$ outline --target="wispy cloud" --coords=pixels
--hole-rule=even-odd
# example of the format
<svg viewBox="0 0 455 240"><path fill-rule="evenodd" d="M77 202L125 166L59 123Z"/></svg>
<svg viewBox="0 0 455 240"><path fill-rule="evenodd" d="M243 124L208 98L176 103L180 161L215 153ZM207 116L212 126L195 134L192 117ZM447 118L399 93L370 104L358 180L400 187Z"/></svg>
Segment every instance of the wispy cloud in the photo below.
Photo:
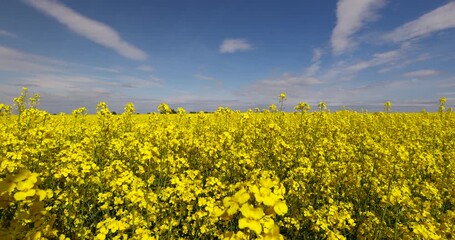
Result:
<svg viewBox="0 0 455 240"><path fill-rule="evenodd" d="M285 91L288 96L288 101L286 101L287 110L292 109L292 107L300 101L308 102L314 109L319 102L323 101L327 103L329 108L337 109L342 106L346 106L357 109L364 108L375 111L381 111L384 101L391 100L395 107L402 106L401 110L406 111L417 111L422 107L432 107L436 105L437 100L432 99L431 95L423 98L417 97L401 97L415 91L419 91L423 88L434 87L435 81L427 81L416 79L387 79L359 85L345 84L328 84L325 82L320 84L306 85L303 86L293 85L287 88L283 88L272 85L268 85L261 81L259 81L238 94L241 98L253 99L256 104L258 103L266 107L271 103L276 103L276 97L281 91Z"/></svg>
<svg viewBox="0 0 455 240"><path fill-rule="evenodd" d="M213 81L217 79L215 77L201 74L196 74L194 77L201 80Z"/></svg>
<svg viewBox="0 0 455 240"><path fill-rule="evenodd" d="M377 53L373 54L373 56L370 60L362 61L356 63L345 68L348 72L355 73L356 73L368 68L384 64L396 61L402 57L403 57L402 53L404 52L405 48L404 49L403 47L398 49L384 52Z"/></svg>
<svg viewBox="0 0 455 240"><path fill-rule="evenodd" d="M87 90L101 85L102 81L91 77L75 75L51 74L36 74L34 75L20 78L18 82L25 86L32 86L40 90L44 90L48 91L51 90L55 90L55 92L65 92L69 90L80 90L84 89Z"/></svg>
<svg viewBox="0 0 455 240"><path fill-rule="evenodd" d="M118 69L114 68L98 67L92 67L96 70L107 72L114 73L118 73L121 71Z"/></svg>
<svg viewBox="0 0 455 240"><path fill-rule="evenodd" d="M305 69L305 75L309 76L313 76L319 71L321 63L321 58L324 53L322 49L317 48L313 50L313 57L311 61L312 63L309 67Z"/></svg>
<svg viewBox="0 0 455 240"><path fill-rule="evenodd" d="M207 81L213 82L218 84L218 85L222 84L222 81L221 80L216 78L216 77L204 74L196 74L193 76L197 79Z"/></svg>
<svg viewBox="0 0 455 240"><path fill-rule="evenodd" d="M252 49L252 45L245 39L225 39L220 46L219 51L222 53L232 53L242 51L247 51Z"/></svg>
<svg viewBox="0 0 455 240"><path fill-rule="evenodd" d="M380 80L358 86L337 89L335 88L324 89L325 95L330 93L331 98L350 106L361 106L369 108L374 106L381 107L384 101L391 100L394 106L407 106L416 108L421 107L424 101L428 101L428 95L423 98L418 97L414 98L413 96L402 97L403 95L407 95L411 92L416 91L421 91L422 88L427 88L435 84L434 83L417 79L394 79ZM375 109L380 110L381 108L377 108Z"/></svg>
<svg viewBox="0 0 455 240"><path fill-rule="evenodd" d="M319 48L315 48L314 50L313 48L313 55L312 62L315 62L320 61L321 57L323 56L324 52L323 50Z"/></svg>
<svg viewBox="0 0 455 240"><path fill-rule="evenodd" d="M0 72L13 72L22 74L31 74L56 73L84 71L93 71L93 70L112 73L120 73L123 68L117 67L101 67L82 64L61 60L41 55L38 55L21 50L4 46L0 44Z"/></svg>
<svg viewBox="0 0 455 240"><path fill-rule="evenodd" d="M169 97L166 101L168 101L170 105L189 107L190 109L207 110L211 111L216 110L218 106L227 106L231 107L235 105L235 104L239 102L238 100L227 99L215 99L208 97L197 95L186 94L182 95L174 96Z"/></svg>
<svg viewBox="0 0 455 240"><path fill-rule="evenodd" d="M359 92L364 92L368 94L372 92L376 92L378 90L391 90L407 88L410 85L415 84L422 83L422 81L415 79L399 79L397 80L388 80L378 81L373 83L358 87L353 88L351 91L361 93Z"/></svg>
<svg viewBox="0 0 455 240"><path fill-rule="evenodd" d="M441 82L438 86L445 89L448 88L455 88L455 77L450 77Z"/></svg>
<svg viewBox="0 0 455 240"><path fill-rule="evenodd" d="M105 24L82 15L60 3L56 1L48 0L24 0L24 1L38 10L54 18L74 32L94 42L106 47L114 50L122 56L135 60L144 60L148 57L145 52L122 39L119 33L109 26Z"/></svg>
<svg viewBox="0 0 455 240"><path fill-rule="evenodd" d="M363 60L349 63L343 62L334 67L328 71L325 75L325 77L330 78L338 78L340 75L345 77L341 79L351 80L356 74L366 69L379 66L392 66L395 64L405 61L408 57L407 53L412 49L413 49L413 45L407 43L403 43L399 48L392 50L384 52L380 52L373 54L371 58L367 60Z"/></svg>
<svg viewBox="0 0 455 240"><path fill-rule="evenodd" d="M382 73L389 72L393 70L400 69L412 64L415 63L428 60L435 56L430 55L432 54L424 53L420 53L415 56L411 57L404 58L399 61L392 62L394 63L392 64L388 64L384 67L379 70L378 72Z"/></svg>
<svg viewBox="0 0 455 240"><path fill-rule="evenodd" d="M353 35L364 27L369 22L376 20L379 16L375 13L386 4L386 0L339 0L337 6L337 23L332 33L331 41L332 49L335 54L340 54L355 47L355 42L353 39Z"/></svg>
<svg viewBox="0 0 455 240"><path fill-rule="evenodd" d="M138 68L139 70L147 72L153 72L155 70L153 66L147 65L140 65Z"/></svg>
<svg viewBox="0 0 455 240"><path fill-rule="evenodd" d="M281 92L286 92L290 96L295 96L303 94L303 95L308 96L309 93L313 96L317 94L316 91L311 92L310 89L317 85L322 84L321 80L315 77L304 76L304 74L298 75L287 73L285 73L280 76L259 80L251 84L246 86L242 89L237 92L237 95L244 97L256 102L263 103L270 103Z"/></svg>
<svg viewBox="0 0 455 240"><path fill-rule="evenodd" d="M407 23L399 27L392 32L386 35L385 39L395 42L400 42L423 37L430 35L432 33L446 29L455 28L455 1L452 1L447 4L436 9L423 15L417 19L413 21Z"/></svg>
<svg viewBox="0 0 455 240"><path fill-rule="evenodd" d="M43 97L41 106L45 109L54 109L51 111L69 111L81 106L93 107L100 101L107 101L112 104L117 110L121 110L123 105L132 99L138 99L135 94L135 90L142 89L152 90L162 84L164 80L152 75L142 78L135 77L130 75L126 72L122 75L118 76L119 70L114 68L95 67L67 62L29 53L0 45L0 72L8 72L15 73L6 81L0 80L0 102L9 102L13 97L17 95L21 87L28 87L34 92L40 93ZM117 73L112 77L89 75L94 70Z"/></svg>
<svg viewBox="0 0 455 240"><path fill-rule="evenodd" d="M294 75L287 73L284 74L278 78L261 80L260 79L259 84L263 84L269 86L286 89L294 87L303 86L313 85L323 83L318 79L314 77L308 77L304 75Z"/></svg>
<svg viewBox="0 0 455 240"><path fill-rule="evenodd" d="M16 49L5 47L0 44L0 71L13 72L19 72L23 73L28 72L47 72L58 71L57 65L67 64L65 62L45 57L24 52Z"/></svg>
<svg viewBox="0 0 455 240"><path fill-rule="evenodd" d="M15 38L17 37L17 35L8 31L0 29L0 37L3 36Z"/></svg>
<svg viewBox="0 0 455 240"><path fill-rule="evenodd" d="M154 87L162 85L164 82L162 79L153 75L143 78L136 77L130 76L123 76L119 77L120 82L119 83L120 87L135 88L143 88Z"/></svg>
<svg viewBox="0 0 455 240"><path fill-rule="evenodd" d="M151 88L162 85L164 81L156 76L152 75L142 78L131 76L128 72L121 71L117 68L95 67L67 62L32 54L15 49L5 47L0 45L0 72L12 72L19 75L7 83L0 83L0 88L15 86L24 86L33 87L36 91L45 92L68 92L79 93L82 91L97 88L109 89L110 88L134 88L138 89ZM86 73L95 70L106 72L116 73L114 77L109 77L91 76ZM122 72L126 75L118 76Z"/></svg>
<svg viewBox="0 0 455 240"><path fill-rule="evenodd" d="M408 77L417 77L415 78L424 77L428 77L435 76L441 74L441 71L436 70L432 69L423 69L425 70L421 70L409 72L404 73L403 76Z"/></svg>
<svg viewBox="0 0 455 240"><path fill-rule="evenodd" d="M136 104L137 110L142 112L149 111L150 105L157 105L159 102L147 96L145 97L137 96L137 92L145 89L152 92L158 87L162 86L163 80L155 76L148 76L143 78L127 75L114 76L109 78L89 75L80 73L47 72L49 73L41 73L27 74L19 77L15 77L4 83L0 81L0 102L10 102L12 98L18 94L21 87L29 87L31 91L42 94L41 108L57 112L64 111L69 112L73 109L83 106L93 110L100 101L107 101L111 110L121 111L126 103L132 101Z"/></svg>
<svg viewBox="0 0 455 240"><path fill-rule="evenodd" d="M450 96L454 95L455 97L455 91L453 92L438 92L437 95L442 96Z"/></svg>

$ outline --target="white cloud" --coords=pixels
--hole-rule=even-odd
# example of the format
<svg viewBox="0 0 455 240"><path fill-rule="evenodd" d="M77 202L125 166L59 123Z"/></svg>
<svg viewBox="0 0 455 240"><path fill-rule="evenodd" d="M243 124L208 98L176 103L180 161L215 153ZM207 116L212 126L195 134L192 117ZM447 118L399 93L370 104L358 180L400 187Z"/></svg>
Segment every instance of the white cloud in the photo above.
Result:
<svg viewBox="0 0 455 240"><path fill-rule="evenodd" d="M16 78L13 82L15 83L8 83L4 86L24 86L33 88L33 90L42 93L48 93L52 95L61 95L70 94L73 96L77 96L77 94L83 94L80 96L86 96L86 93L109 93L114 90L121 88L123 92L129 89L141 89L159 86L163 81L155 76L150 76L146 78L139 78L126 75L117 77L110 79L105 79L98 77L87 76L82 74L43 73L38 73L32 75Z"/></svg>
<svg viewBox="0 0 455 240"><path fill-rule="evenodd" d="M213 82L219 85L223 84L221 83L223 82L219 79L218 79L215 77L209 75L203 74L197 74L193 76L195 77L195 78L200 80L209 81Z"/></svg>
<svg viewBox="0 0 455 240"><path fill-rule="evenodd" d="M105 24L84 16L56 1L46 0L25 0L25 2L42 12L54 18L74 32L96 43L114 50L122 56L135 60L144 60L148 57L145 52L122 39L118 32L113 29L109 26Z"/></svg>
<svg viewBox="0 0 455 240"><path fill-rule="evenodd" d="M455 1L452 1L447 4L436 9L423 15L417 19L413 21L407 23L399 27L390 33L385 36L386 39L395 42L399 42L427 36L434 32L440 31L446 29L455 28Z"/></svg>
<svg viewBox="0 0 455 240"><path fill-rule="evenodd" d="M445 88L455 88L455 77L452 77L448 78L442 81L438 86L438 87Z"/></svg>
<svg viewBox="0 0 455 240"><path fill-rule="evenodd" d="M29 77L24 77L20 79L21 84L28 86L32 86L35 88L39 88L47 90L63 91L63 92L76 89L79 90L88 90L95 87L100 85L101 81L90 77L82 76L75 76L69 75L71 76L60 74L36 74Z"/></svg>
<svg viewBox="0 0 455 240"><path fill-rule="evenodd" d="M199 112L200 111L215 111L219 106L228 107L234 110L239 109L245 112L250 105L235 99L233 99L228 96L224 96L214 97L197 95L187 94L179 94L181 95L172 96L161 99L160 102L164 101L168 103L173 108L182 107L189 111Z"/></svg>
<svg viewBox="0 0 455 240"><path fill-rule="evenodd" d="M288 98L285 104L285 111L292 111L294 106L299 102L302 101L309 103L314 108L319 101L324 101L332 106L341 99L340 95L345 95L346 91L337 90L334 85L326 85L319 79L312 77L308 77L300 75L283 74L281 77L257 81L254 83L245 87L237 92L237 96L244 101L251 103L249 107L267 108L272 103L277 103L277 96L282 92L286 92Z"/></svg>
<svg viewBox="0 0 455 240"><path fill-rule="evenodd" d="M309 76L313 76L319 71L320 67L320 61L316 61L318 62L315 62L309 66L309 67L305 69L305 75Z"/></svg>
<svg viewBox="0 0 455 240"><path fill-rule="evenodd" d="M28 87L33 91L42 94L43 98L55 98L55 102L48 102L44 105L49 107L55 111L69 110L82 104L90 103L84 106L96 106L97 101L106 100L110 101L120 99L117 95L113 98L108 98L109 92L121 89L122 92L137 89L152 88L160 85L163 81L155 76L149 76L143 79L139 78L126 76L104 77L87 75L83 72L95 70L114 72L119 73L115 69L98 67L94 67L70 63L24 52L19 50L5 47L0 45L0 72L11 72L15 74L6 81L0 81L0 101L8 101L20 91L20 87ZM65 103L61 105L62 100L58 100L59 97L65 99ZM75 102L70 103L70 99ZM133 95L136 100L138 98Z"/></svg>
<svg viewBox="0 0 455 240"><path fill-rule="evenodd" d="M384 52L375 53L371 58L367 60L363 60L351 63L343 62L337 66L331 69L326 73L324 77L329 78L334 78L339 79L338 77L341 75L345 77L344 80L352 80L353 76L359 72L369 68L380 66L392 66L392 67L405 61L409 58L408 53L413 47L410 43L404 43L397 49Z"/></svg>
<svg viewBox="0 0 455 240"><path fill-rule="evenodd" d="M314 75L319 71L320 67L321 59L324 53L322 49L316 48L313 51L313 55L311 61L311 65L305 69L304 73L290 73L286 72L280 75L273 77L269 77L264 79L258 80L242 89L236 94L251 100L264 106L271 102L281 92L286 92L288 96L295 99L291 100L289 104L295 104L297 100L302 100L301 97L304 96L307 101L317 101L313 99L316 99L320 97L321 91L315 89L321 88L324 82Z"/></svg>
<svg viewBox="0 0 455 240"><path fill-rule="evenodd" d="M427 53L423 53L413 57L409 57L406 59L400 59L400 61L397 61L392 64L388 64L387 66L379 70L380 73L383 73L391 71L397 69L403 68L411 64L418 62L425 61L433 57L433 56Z"/></svg>
<svg viewBox="0 0 455 240"><path fill-rule="evenodd" d="M148 80L145 81L149 82L152 86L159 85L160 85L164 83L164 81L160 78L153 75L150 75L148 79Z"/></svg>
<svg viewBox="0 0 455 240"><path fill-rule="evenodd" d="M319 84L322 82L320 80L314 77L309 77L302 75L293 75L288 73L284 73L281 77L273 79L260 80L258 84L263 84L269 86L285 88L289 88L299 86L305 86Z"/></svg>
<svg viewBox="0 0 455 240"><path fill-rule="evenodd" d="M149 72L153 72L155 70L153 66L147 65L142 65L138 67L139 70Z"/></svg>
<svg viewBox="0 0 455 240"><path fill-rule="evenodd" d="M312 87L323 83L318 78L301 75L294 75L289 73L285 73L281 75L282 76L259 80L251 84L240 90L238 94L241 96L244 96L256 102L266 103L271 101L281 92L286 92L290 96L305 93L305 97ZM315 95L317 93L312 91L311 95Z"/></svg>
<svg viewBox="0 0 455 240"><path fill-rule="evenodd" d="M53 75L43 74L25 78L15 79L16 84L4 84L0 86L0 100L5 97L6 102L11 102L12 99L19 94L21 87L29 87L30 92L40 94L41 99L39 108L46 110L52 113L58 113L63 111L70 113L74 109L84 106L88 108L93 113L95 110L97 104L102 101L107 101L110 107L113 101L112 94L108 89L93 84L98 80L87 77L73 76ZM117 92L114 96L116 98L121 98ZM122 104L126 103L128 101L123 99ZM119 109L122 109L119 103ZM6 97L2 95L6 93Z"/></svg>
<svg viewBox="0 0 455 240"><path fill-rule="evenodd" d="M380 80L358 86L354 86L334 88L324 89L324 95L343 103L343 104L353 106L361 106L381 110L381 107L384 101L391 100L394 106L399 106L400 103L408 102L412 101L412 98L420 98L419 102L431 95L430 93L423 97L416 97L415 95L404 98L401 96L408 95L413 92L419 92L435 83L423 81L416 79L394 79L392 80L388 79L386 80ZM420 105L416 102L413 104L408 105L416 107Z"/></svg>
<svg viewBox="0 0 455 240"><path fill-rule="evenodd" d="M453 92L438 92L437 95L442 96L448 96L455 95L455 91Z"/></svg>
<svg viewBox="0 0 455 240"><path fill-rule="evenodd" d="M428 77L435 76L441 74L441 71L430 69L423 69L425 70L421 70L404 73L403 76L408 77L415 77L417 78L422 77Z"/></svg>
<svg viewBox="0 0 455 240"><path fill-rule="evenodd" d="M247 51L252 49L252 45L245 39L225 39L222 43L219 49L220 52L223 53L232 53L242 51Z"/></svg>
<svg viewBox="0 0 455 240"><path fill-rule="evenodd" d="M71 110L79 107L84 106L94 110L98 102L105 101L117 111L121 111L124 104L134 99L134 103L141 103L137 107L141 112L148 111L152 100L139 97L136 91L146 89L152 91L158 86L162 85L163 80L157 77L152 75L142 78L117 74L108 76L99 74L93 75L88 75L94 70L113 72L117 72L115 68L108 68L96 67L66 62L38 55L32 54L0 45L0 73L6 72L14 73L7 79L0 79L0 102L9 103L20 91L21 87L29 87L30 91L38 93L42 96L40 105L42 109L46 109L54 113L62 111L71 112ZM122 68L117 68L119 73ZM154 93L159 95L159 90ZM134 73L138 72L130 71Z"/></svg>
<svg viewBox="0 0 455 240"><path fill-rule="evenodd" d="M195 78L200 80L216 82L218 84L222 84L222 80L219 79L213 76L202 74L197 74L193 76L195 77Z"/></svg>
<svg viewBox="0 0 455 240"><path fill-rule="evenodd" d="M9 32L5 30L1 30L0 28L0 36L3 36L16 38L17 36L16 34Z"/></svg>
<svg viewBox="0 0 455 240"><path fill-rule="evenodd" d="M194 77L201 80L213 81L217 79L215 77L201 74L196 74Z"/></svg>
<svg viewBox="0 0 455 240"><path fill-rule="evenodd" d="M315 48L314 50L313 48L313 55L312 62L315 62L319 61L324 53L323 50L319 48Z"/></svg>
<svg viewBox="0 0 455 240"><path fill-rule="evenodd" d="M270 81L258 81L251 85L247 86L237 94L240 99L248 99L252 101L252 106L258 105L266 108L271 103L276 103L276 97L280 92L285 91L289 97L286 103L286 110L292 111L292 107L300 101L308 102L314 110L320 101L326 102L329 108L334 110L344 105L352 109L358 110L362 107L374 111L381 111L384 101L391 100L395 106L394 111L418 111L421 107L433 106L435 101L431 98L437 99L434 95L433 89L439 81L425 81L417 79L408 79L404 78L391 80L387 78L387 80L370 81L366 83L362 81L353 83L337 82L328 82L325 80L320 84L299 85L297 84L285 84L284 82L292 83L294 81L283 81L278 84L270 84ZM424 97L420 96L415 93L424 92L428 90Z"/></svg>
<svg viewBox="0 0 455 240"><path fill-rule="evenodd" d="M101 71L113 73L118 73L121 71L118 69L114 68L98 67L94 67L94 69Z"/></svg>
<svg viewBox="0 0 455 240"><path fill-rule="evenodd" d="M22 72L20 73L29 72L41 72L58 71L57 65L67 64L61 61L48 58L37 55L27 53L0 45L0 71L13 72Z"/></svg>
<svg viewBox="0 0 455 240"><path fill-rule="evenodd" d="M312 64L307 68L305 70L305 75L308 76L313 76L319 71L321 62L321 58L324 53L322 50L322 49L317 48L313 50Z"/></svg>
<svg viewBox="0 0 455 240"><path fill-rule="evenodd" d="M158 86L162 85L164 81L161 79L153 75L151 75L146 78L140 78L132 76L120 76L115 84L117 86L129 88L146 88Z"/></svg>
<svg viewBox="0 0 455 240"><path fill-rule="evenodd" d="M373 58L369 60L365 61L361 61L355 64L345 67L348 72L356 73L365 69L368 68L384 64L387 64L398 60L404 57L404 52L406 51L407 47L403 47L403 46L398 49L393 50L384 52L377 53L373 54Z"/></svg>
<svg viewBox="0 0 455 240"><path fill-rule="evenodd" d="M98 94L110 94L111 92L111 91L105 88L101 88L97 87L95 88L93 88L92 91Z"/></svg>
<svg viewBox="0 0 455 240"><path fill-rule="evenodd" d="M337 6L337 23L332 33L331 41L332 49L335 54L340 54L354 47L355 43L352 37L355 33L361 29L369 22L376 20L378 18L376 11L385 5L386 0L339 0Z"/></svg>

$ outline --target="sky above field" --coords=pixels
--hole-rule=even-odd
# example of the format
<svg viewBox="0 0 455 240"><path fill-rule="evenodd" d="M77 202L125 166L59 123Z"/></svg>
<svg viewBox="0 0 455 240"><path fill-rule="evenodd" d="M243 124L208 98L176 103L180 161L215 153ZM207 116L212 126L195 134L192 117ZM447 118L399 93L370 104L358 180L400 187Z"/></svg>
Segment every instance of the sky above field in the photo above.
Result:
<svg viewBox="0 0 455 240"><path fill-rule="evenodd" d="M382 110L385 101L392 101L392 111L419 111L422 107L429 111L437 111L438 99L445 95L448 107L455 106L455 1L439 0L333 0L325 1L307 0L231 0L227 1L201 0L131 0L1 0L0 5L0 102L10 104L23 87L41 95L41 108L54 113L65 112L84 106L94 113L98 102L106 101L112 111L121 112L126 103L133 102L140 113L156 111L158 103L167 102L172 108L183 107L189 111L214 110L219 106L227 106L234 109L265 108L278 101L277 96L282 92L287 92L286 110L292 111L295 104L302 101L309 103L315 110L320 101L326 101L328 108L336 110L344 106L356 110L363 108L372 111Z"/></svg>

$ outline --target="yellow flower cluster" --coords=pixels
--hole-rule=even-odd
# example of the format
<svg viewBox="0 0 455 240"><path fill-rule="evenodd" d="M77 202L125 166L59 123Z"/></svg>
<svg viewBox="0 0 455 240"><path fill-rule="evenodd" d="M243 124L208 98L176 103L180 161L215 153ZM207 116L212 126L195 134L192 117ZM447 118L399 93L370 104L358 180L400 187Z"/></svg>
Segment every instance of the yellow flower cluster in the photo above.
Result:
<svg viewBox="0 0 455 240"><path fill-rule="evenodd" d="M256 237L260 239L285 239L280 233L279 226L276 224L274 219L276 215L282 216L288 212L288 208L284 199L285 189L276 179L275 181L265 178L267 179L260 179L257 183L253 182L245 183L240 184L240 189L232 196L225 197L223 200L223 204L224 210L218 211L218 215L223 219L232 220L239 211L241 214L238 220L238 225L239 229L248 229L254 232ZM235 233L231 232L226 232L223 239L234 239L248 237L248 231Z"/></svg>
<svg viewBox="0 0 455 240"><path fill-rule="evenodd" d="M105 103L99 103L96 115L88 115L85 108L76 109L71 115L51 115L36 108L37 97L27 106L25 94L14 101L15 107L0 105L0 239L362 239L450 239L455 237L455 114L450 112L428 113L360 113L344 110L330 113L322 102L318 111L312 112L306 103L298 104L295 113L283 113L285 95L280 95L280 105L268 111L250 111L243 113L222 107L213 114L186 114L183 108L176 114L158 114L136 115L133 103L126 104L124 114L113 115ZM163 113L168 113L163 104Z"/></svg>
<svg viewBox="0 0 455 240"><path fill-rule="evenodd" d="M49 208L45 207L44 200L52 198L53 194L51 190L45 190L37 188L38 178L38 174L26 170L22 170L16 174L9 176L0 181L0 213L2 213L2 224L0 230L0 239L40 239L46 237L57 237L57 231L53 227L55 220L55 215L48 212ZM31 229L27 228L30 224L34 227ZM11 209L15 209L15 211L7 211Z"/></svg>

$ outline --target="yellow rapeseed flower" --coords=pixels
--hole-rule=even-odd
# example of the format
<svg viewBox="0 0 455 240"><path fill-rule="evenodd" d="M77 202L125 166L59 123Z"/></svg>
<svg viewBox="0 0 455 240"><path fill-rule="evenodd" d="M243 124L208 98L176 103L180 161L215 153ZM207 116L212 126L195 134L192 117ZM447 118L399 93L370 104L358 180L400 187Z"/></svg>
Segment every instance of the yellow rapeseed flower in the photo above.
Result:
<svg viewBox="0 0 455 240"><path fill-rule="evenodd" d="M14 199L18 201L24 200L28 197L34 196L36 192L36 190L32 189L31 189L24 192L16 192L14 195Z"/></svg>
<svg viewBox="0 0 455 240"><path fill-rule="evenodd" d="M264 218L265 214L262 208L256 208L251 205L252 204L244 203L240 209L241 212L243 216L244 217L239 219L239 228L241 229L248 228L252 230L258 235L262 232L262 226L260 221L259 221L263 216Z"/></svg>

